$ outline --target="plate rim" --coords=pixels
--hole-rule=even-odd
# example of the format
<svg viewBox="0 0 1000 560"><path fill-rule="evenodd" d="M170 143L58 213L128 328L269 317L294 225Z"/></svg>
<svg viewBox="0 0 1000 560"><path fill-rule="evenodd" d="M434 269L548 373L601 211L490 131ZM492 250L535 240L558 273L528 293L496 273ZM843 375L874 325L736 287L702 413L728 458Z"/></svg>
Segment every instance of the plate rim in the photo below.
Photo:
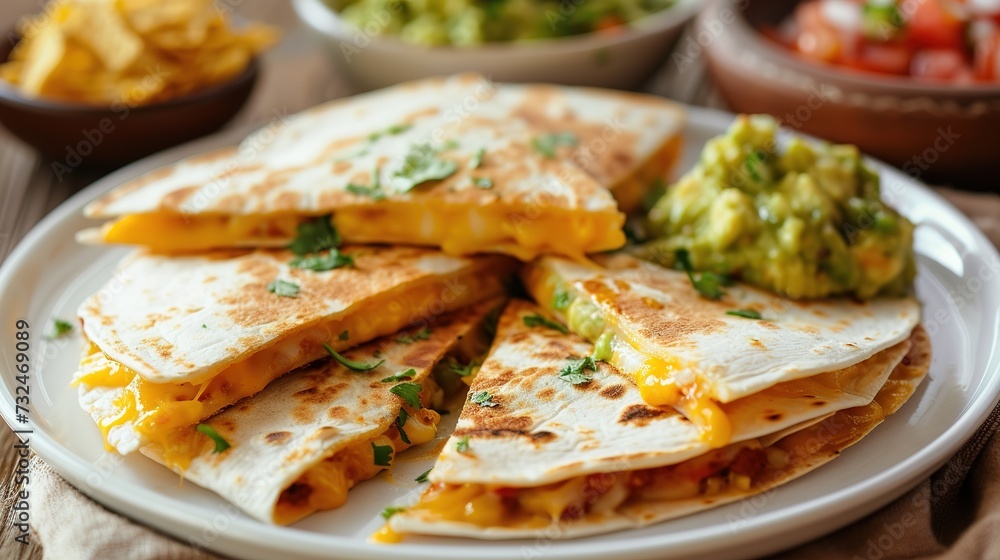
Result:
<svg viewBox="0 0 1000 560"><path fill-rule="evenodd" d="M727 549L742 543L758 545L746 552L758 553L768 547L760 542L769 536L796 532L797 536L774 546L775 550L786 549L794 539L796 545L855 521L899 497L953 457L975 433L1000 401L1000 342L989 351L983 378L974 396L953 424L918 452L877 475L840 488L834 492L770 512L757 512L738 532L718 524L677 533L638 536L625 542L616 542L616 552L640 557L663 552L657 549L668 543L676 552L720 550L724 539ZM82 484L95 465L81 459L43 430L31 434L31 449L65 479L94 500L132 520L137 520L192 545L191 536L204 529L199 506L182 503L172 508L149 506L165 494L139 486L117 491L118 485L89 486ZM82 212L83 205L127 179L213 147L236 144L261 124L255 122L183 144L140 160L99 179L63 202L30 230L0 266L0 302L18 272L32 260L31 250L71 215ZM237 517L229 521L229 528L206 548L225 553L259 547L274 551L274 531L296 531L297 553L329 554L332 545L354 558L394 558L400 555L399 547L379 547L357 540L288 527L268 526L252 519ZM903 182L907 191L913 189L964 226L975 244L969 248L989 260L1000 261L998 250L968 218L928 186L879 160L867 158L878 166L884 184L887 178ZM473 547L482 558L506 558L503 550L493 550L487 541L460 540L457 547L441 547L434 544L408 545L405 555L415 558L464 558L463 550ZM685 127L701 127L711 130L724 130L736 115L732 113L680 104L686 113ZM608 552L588 539L560 542L560 549L544 552L551 558L603 558ZM0 414L11 429L16 430L12 392L7 384L0 382ZM794 136L810 137L793 130ZM818 525L823 527L812 532L808 529ZM836 519L834 524L816 523Z"/></svg>

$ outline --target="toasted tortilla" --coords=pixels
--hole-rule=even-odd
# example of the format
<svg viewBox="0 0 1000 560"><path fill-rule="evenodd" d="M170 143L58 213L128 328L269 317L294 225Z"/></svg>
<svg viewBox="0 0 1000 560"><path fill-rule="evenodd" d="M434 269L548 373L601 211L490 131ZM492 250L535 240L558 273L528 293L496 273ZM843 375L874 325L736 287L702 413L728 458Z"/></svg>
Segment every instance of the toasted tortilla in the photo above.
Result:
<svg viewBox="0 0 1000 560"><path fill-rule="evenodd" d="M693 485L694 496L669 496L680 489L643 487L600 512L602 494L587 494L595 484L614 487L643 473L698 471L710 456L725 456L728 448L712 449L699 439L698 431L672 408L645 405L630 378L601 363L588 384L573 385L558 378L566 353L584 355L594 347L575 336L523 326L523 316L537 310L524 303L512 303L502 318L493 350L473 383L470 394L487 390L498 407L480 407L468 402L456 430L429 477L433 484L417 505L391 517L389 535L410 533L458 536L482 539L571 538L637 527L693 513L760 493L797 477L825 463L870 432L875 426L905 403L927 372L930 356L929 339L920 327L906 340L869 360L871 372L853 372L866 395L830 390L821 412L810 418L815 395L781 391L782 398L750 396L723 406L739 405L744 412L726 411L739 420L731 447L763 449L783 459L783 465L766 464L743 489L724 482L710 493L704 482ZM550 518L518 517L496 499L499 511L490 523L489 501L476 488L482 487L515 502L531 499L552 509ZM442 514L441 504L453 505L477 499L471 514ZM586 511L577 510L569 517L561 507L582 497L590 501ZM806 380L797 380L781 386L794 387ZM463 453L456 448L461 440L467 447ZM537 366L525 368L525 359ZM806 406L795 407L796 399Z"/></svg>
<svg viewBox="0 0 1000 560"><path fill-rule="evenodd" d="M196 256L170 257L138 252L125 260L110 285L84 302L79 313L85 337L91 342L75 378L81 392L81 402L99 424L110 447L126 454L152 441L169 441L171 430L185 428L258 391L278 376L328 355L322 344L340 351L503 293L506 276L511 273L513 262L503 257L452 258L434 250L409 247L343 247L342 252L354 258L354 265L321 272L289 267L293 256L285 250L219 251ZM282 297L266 287L278 278L300 287L296 297Z"/></svg>
<svg viewBox="0 0 1000 560"><path fill-rule="evenodd" d="M914 298L885 298L867 301L824 300L814 301L791 301L744 284L728 286L726 295L715 302L699 295L686 274L621 254L595 256L596 267L545 256L524 269L525 283L533 297L571 327L595 342L604 333L611 353L610 362L620 370L633 373L647 403L674 405L704 430L703 435L719 447L730 442L729 432L737 427L718 412L718 403L728 403L758 393L777 384L855 365L907 339L919 321L920 305ZM726 313L735 310L759 311L764 320L751 319Z"/></svg>
<svg viewBox="0 0 1000 560"><path fill-rule="evenodd" d="M81 241L143 245L159 251L182 252L234 246L279 246L288 242L301 220L328 214L347 242L432 245L454 255L488 252L508 253L524 260L546 252L577 258L623 245L623 218L611 193L619 192L629 210L656 178L666 177L677 158L683 113L670 102L638 95L550 86L515 86L492 84L479 75L463 75L419 81L323 105L271 125L248 137L240 146L193 157L134 179L87 206L88 217L117 219L98 230L81 232ZM444 165L455 165L455 172L440 180L429 180L406 190L397 173L409 174L406 156L425 143Z"/></svg>
<svg viewBox="0 0 1000 560"><path fill-rule="evenodd" d="M185 479L213 491L259 520L282 524L292 523L318 510L339 507L347 498L347 491L358 482L373 477L387 466L375 464L372 445L393 446L389 462L402 450L434 439L439 416L429 408L415 409L389 390L401 383L420 383L423 407L432 407L440 391L430 375L431 369L465 337L472 336L496 301L487 301L429 322L429 333L415 328L382 338L344 353L346 359L370 364L385 361L371 372L353 372L333 359L301 369L272 383L262 392L204 421L231 446L218 454L211 439L190 429L174 445L190 445L198 450L185 469L169 462L170 453L157 445L144 446L141 451L150 458L174 468ZM406 412L402 438L398 421L401 409ZM412 369L405 379L383 380Z"/></svg>

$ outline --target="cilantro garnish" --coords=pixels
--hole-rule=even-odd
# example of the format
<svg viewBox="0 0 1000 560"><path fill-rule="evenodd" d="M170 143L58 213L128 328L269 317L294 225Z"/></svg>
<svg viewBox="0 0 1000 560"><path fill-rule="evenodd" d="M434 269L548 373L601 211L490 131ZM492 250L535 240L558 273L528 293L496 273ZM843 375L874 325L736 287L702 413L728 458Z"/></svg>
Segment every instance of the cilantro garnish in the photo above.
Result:
<svg viewBox="0 0 1000 560"><path fill-rule="evenodd" d="M408 405L415 409L422 409L422 404L419 397L422 387L420 384L411 382L403 382L391 388L389 391L398 396Z"/></svg>
<svg viewBox="0 0 1000 560"><path fill-rule="evenodd" d="M420 475L415 479L416 482L421 483L428 482L428 477L429 473L433 470L433 467L432 467Z"/></svg>
<svg viewBox="0 0 1000 560"><path fill-rule="evenodd" d="M552 306L557 310L564 310L568 308L571 302L571 297L568 291L561 287L557 287L554 292L552 298Z"/></svg>
<svg viewBox="0 0 1000 560"><path fill-rule="evenodd" d="M735 310L730 310L726 311L726 314L745 318L750 319L762 320L763 318L761 314L757 311L749 309L737 309Z"/></svg>
<svg viewBox="0 0 1000 560"><path fill-rule="evenodd" d="M290 263L291 267L310 270L319 272L332 270L340 267L349 266L354 264L354 260L351 256L341 253L336 249L331 249L328 253L295 257Z"/></svg>
<svg viewBox="0 0 1000 560"><path fill-rule="evenodd" d="M570 132L561 132L550 134L544 134L533 139L531 144L535 150L549 158L556 158L555 150L560 146L574 146L578 144L578 139L576 135Z"/></svg>
<svg viewBox="0 0 1000 560"><path fill-rule="evenodd" d="M374 364L369 364L350 360L344 357L327 344L324 343L323 346L328 353L338 362L350 370L357 372L363 372L370 371L380 366L385 361L384 359Z"/></svg>
<svg viewBox="0 0 1000 560"><path fill-rule="evenodd" d="M392 185L401 192L407 192L426 182L445 179L455 173L458 167L455 162L438 158L438 153L430 144L415 144L406 156L402 168L392 174Z"/></svg>
<svg viewBox="0 0 1000 560"><path fill-rule="evenodd" d="M471 361L468 365L463 365L451 358L447 364L447 365L450 370L459 377L465 377L471 375L474 369L478 365Z"/></svg>
<svg viewBox="0 0 1000 560"><path fill-rule="evenodd" d="M413 335L401 335L396 338L396 342L402 344L411 344L418 340L427 340L432 332L430 328L425 327Z"/></svg>
<svg viewBox="0 0 1000 560"><path fill-rule="evenodd" d="M297 255L305 255L339 247L341 243L341 237L331 221L331 215L327 214L310 221L303 222L298 225L296 238L286 247Z"/></svg>
<svg viewBox="0 0 1000 560"><path fill-rule="evenodd" d="M372 142L376 141L386 135L398 135L412 128L412 125L406 124L397 124L391 126L384 131L371 133L368 137L368 140Z"/></svg>
<svg viewBox="0 0 1000 560"><path fill-rule="evenodd" d="M268 284L266 288L269 292L281 297L288 297L293 298L297 297L300 291L300 285L281 279L276 279Z"/></svg>
<svg viewBox="0 0 1000 560"><path fill-rule="evenodd" d="M57 318L53 319L53 331L49 338L58 338L66 335L74 331L74 325L67 321Z"/></svg>
<svg viewBox="0 0 1000 560"><path fill-rule="evenodd" d="M493 396L487 391L478 391L470 395L470 402L480 405L482 407L495 407L500 404L493 401Z"/></svg>
<svg viewBox="0 0 1000 560"><path fill-rule="evenodd" d="M212 439L215 445L213 453L220 453L230 448L232 446L213 428L207 424L198 424L195 430L201 433Z"/></svg>
<svg viewBox="0 0 1000 560"><path fill-rule="evenodd" d="M465 436L456 442L456 451L460 453L464 453L468 451L469 447L469 436Z"/></svg>
<svg viewBox="0 0 1000 560"><path fill-rule="evenodd" d="M479 168L482 165L485 154L485 148L479 148L473 155L471 159L469 164L470 168L475 169Z"/></svg>
<svg viewBox="0 0 1000 560"><path fill-rule="evenodd" d="M391 462L393 454L393 447L390 445L386 445L382 446L378 445L377 446L374 441L371 444L373 450L374 464L377 466L382 466L387 467L391 466Z"/></svg>
<svg viewBox="0 0 1000 560"><path fill-rule="evenodd" d="M410 369L397 373L389 377L384 378L380 381L384 383L400 381L406 379L414 377L416 375L416 371L414 368L410 368Z"/></svg>
<svg viewBox="0 0 1000 560"><path fill-rule="evenodd" d="M566 327L559 323L546 318L538 314L534 314L532 315L523 316L523 323L529 327L534 327L541 326L552 329L564 334L570 333Z"/></svg>
<svg viewBox="0 0 1000 560"><path fill-rule="evenodd" d="M402 441L407 444L410 444L411 442L406 433L404 429L408 416L405 410L401 408L395 422Z"/></svg>
<svg viewBox="0 0 1000 560"><path fill-rule="evenodd" d="M762 166L766 160L766 153L761 150L755 150L745 156L744 167L754 182L761 183L764 179Z"/></svg>
<svg viewBox="0 0 1000 560"><path fill-rule="evenodd" d="M493 181L491 179L483 177L472 177L473 184L477 187L484 190L492 189L494 185Z"/></svg>
<svg viewBox="0 0 1000 560"><path fill-rule="evenodd" d="M344 341L349 340L350 336L349 334L349 330L345 330L339 335L338 339Z"/></svg>
<svg viewBox="0 0 1000 560"><path fill-rule="evenodd" d="M696 279L691 263L688 251L681 249L675 252L677 260L687 274L694 288L704 297L715 300L721 298L726 293L723 287L730 281L726 276L707 271L699 273Z"/></svg>
<svg viewBox="0 0 1000 560"><path fill-rule="evenodd" d="M373 187L358 185L351 183L346 186L346 190L352 194L370 197L376 201L384 199L386 195L380 187Z"/></svg>
<svg viewBox="0 0 1000 560"><path fill-rule="evenodd" d="M407 508L403 507L394 506L390 506L383 509L381 515L384 519L388 519L394 515L401 512L406 511Z"/></svg>
<svg viewBox="0 0 1000 560"><path fill-rule="evenodd" d="M578 359L571 359L568 365L559 372L559 379L574 385L583 384L592 381L592 377L584 372L589 371L597 371L596 362L592 356Z"/></svg>

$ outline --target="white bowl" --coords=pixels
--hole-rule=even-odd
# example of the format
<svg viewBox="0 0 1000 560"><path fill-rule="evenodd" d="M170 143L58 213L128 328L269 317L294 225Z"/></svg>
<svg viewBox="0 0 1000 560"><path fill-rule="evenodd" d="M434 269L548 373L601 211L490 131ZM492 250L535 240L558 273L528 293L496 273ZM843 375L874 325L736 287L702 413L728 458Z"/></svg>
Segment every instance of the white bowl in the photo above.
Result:
<svg viewBox="0 0 1000 560"><path fill-rule="evenodd" d="M355 28L343 20L321 0L291 0L296 12L311 30L321 37L335 65L362 89L375 89L410 80L469 71L481 72L500 82L540 82L626 89L636 89L665 59L667 49L679 34L685 23L695 15L703 4L702 0L680 0L672 7L632 23L614 35L592 34L519 43L495 43L472 47L421 47L403 42L392 36L378 36L377 22L368 30Z"/></svg>

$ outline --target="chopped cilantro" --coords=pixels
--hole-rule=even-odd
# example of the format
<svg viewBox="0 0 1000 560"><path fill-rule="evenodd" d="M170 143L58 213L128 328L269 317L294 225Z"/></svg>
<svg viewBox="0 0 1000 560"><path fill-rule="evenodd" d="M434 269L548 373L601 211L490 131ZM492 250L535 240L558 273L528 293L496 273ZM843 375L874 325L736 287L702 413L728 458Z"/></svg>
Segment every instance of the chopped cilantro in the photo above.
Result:
<svg viewBox="0 0 1000 560"><path fill-rule="evenodd" d="M412 125L406 124L397 124L389 127L385 130L380 132L376 132L369 134L368 139L369 141L374 142L387 135L398 135L412 128Z"/></svg>
<svg viewBox="0 0 1000 560"><path fill-rule="evenodd" d="M570 333L566 327L559 323L546 318L538 314L534 314L532 315L527 315L523 317L523 323L529 327L534 327L541 326L566 334Z"/></svg>
<svg viewBox="0 0 1000 560"><path fill-rule="evenodd" d="M597 371L596 362L592 356L578 359L571 359L570 363L560 371L559 376L560 379L574 385L583 384L592 381L592 377L584 372L588 370L593 371Z"/></svg>
<svg viewBox="0 0 1000 560"><path fill-rule="evenodd" d="M395 423L399 432L400 438L404 443L408 444L412 443L409 438L404 429L408 416L405 410L401 408L398 415Z"/></svg>
<svg viewBox="0 0 1000 560"><path fill-rule="evenodd" d="M690 260L689 254L686 250L682 249L676 252L676 257L678 262L686 273L695 289L704 297L715 300L720 299L726 293L723 287L730 281L726 276L707 271L702 272L695 276Z"/></svg>
<svg viewBox="0 0 1000 560"><path fill-rule="evenodd" d="M297 236L287 248L297 255L305 255L339 247L341 243L341 237L333 225L330 213L310 221L300 223L297 228Z"/></svg>
<svg viewBox="0 0 1000 560"><path fill-rule="evenodd" d="M493 181L491 179L483 177L472 177L473 184L477 187L484 190L492 189L494 185Z"/></svg>
<svg viewBox="0 0 1000 560"><path fill-rule="evenodd" d="M403 382L391 388L389 391L398 396L408 405L415 409L422 409L422 404L420 400L420 392L422 391L422 387L420 384L411 382Z"/></svg>
<svg viewBox="0 0 1000 560"><path fill-rule="evenodd" d="M396 342L402 344L411 344L418 340L427 340L432 332L430 328L425 327L413 335L401 335L396 338Z"/></svg>
<svg viewBox="0 0 1000 560"><path fill-rule="evenodd" d="M354 264L354 260L351 256L341 253L336 249L331 249L328 253L295 257L290 263L291 267L310 270L319 272L332 270L340 267L349 266Z"/></svg>
<svg viewBox="0 0 1000 560"><path fill-rule="evenodd" d="M457 164L452 161L440 159L436 150L428 144L417 144L412 147L407 155L401 168L392 174L392 185L401 192L407 192L426 182L445 179L457 171Z"/></svg>
<svg viewBox="0 0 1000 560"><path fill-rule="evenodd" d="M346 186L346 190L352 194L369 197L375 200L381 200L387 196L380 187L373 187L361 185L357 185L352 183Z"/></svg>
<svg viewBox="0 0 1000 560"><path fill-rule="evenodd" d="M500 405L493 400L493 396L487 391L478 391L470 395L470 402L480 405L482 407L495 407Z"/></svg>
<svg viewBox="0 0 1000 560"><path fill-rule="evenodd" d="M766 153L761 150L755 150L745 156L744 164L744 168L753 181L760 184L764 179L762 166L766 160Z"/></svg>
<svg viewBox="0 0 1000 560"><path fill-rule="evenodd" d="M447 365L451 372L460 377L466 377L472 374L474 369L478 365L471 361L468 365L463 365L454 359L450 359L447 364Z"/></svg>
<svg viewBox="0 0 1000 560"><path fill-rule="evenodd" d="M429 473L433 470L432 466L431 468L424 472L415 479L416 482L421 483L428 482L428 477Z"/></svg>
<svg viewBox="0 0 1000 560"><path fill-rule="evenodd" d="M300 291L300 285L281 279L276 279L268 284L266 288L269 292L281 297L288 297L293 298L297 297Z"/></svg>
<svg viewBox="0 0 1000 560"><path fill-rule="evenodd" d="M531 144L535 150L549 158L555 158L555 151L560 146L574 146L578 144L578 139L576 135L570 132L561 132L550 134L544 134L533 139Z"/></svg>
<svg viewBox="0 0 1000 560"><path fill-rule="evenodd" d="M460 453L464 453L468 451L469 447L469 436L465 436L456 442L456 451Z"/></svg>
<svg viewBox="0 0 1000 560"><path fill-rule="evenodd" d="M749 309L738 309L726 311L726 314L745 318L750 319L762 320L763 318L761 314L757 311Z"/></svg>
<svg viewBox="0 0 1000 560"><path fill-rule="evenodd" d="M385 519L389 519L394 515L404 511L408 508L395 506L390 506L383 509L381 516Z"/></svg>
<svg viewBox="0 0 1000 560"><path fill-rule="evenodd" d="M485 153L485 148L479 148L473 155L471 159L469 164L470 168L475 169L479 168L482 164L484 159Z"/></svg>
<svg viewBox="0 0 1000 560"><path fill-rule="evenodd" d="M203 323L201 327L204 329L208 329L207 328L206 324Z"/></svg>
<svg viewBox="0 0 1000 560"><path fill-rule="evenodd" d="M74 325L67 321L57 318L53 319L53 331L49 338L58 338L66 335L74 331Z"/></svg>
<svg viewBox="0 0 1000 560"><path fill-rule="evenodd" d="M357 372L365 372L370 371L380 366L386 360L382 360L374 364L369 364L361 362L349 360L341 355L328 345L324 343L323 346L330 355L338 362L350 370Z"/></svg>
<svg viewBox="0 0 1000 560"><path fill-rule="evenodd" d="M554 291L552 298L552 307L561 311L567 309L571 302L571 297L569 292L559 285Z"/></svg>
<svg viewBox="0 0 1000 560"><path fill-rule="evenodd" d="M349 330L345 330L339 335L338 339L344 341L349 340L350 336L349 334Z"/></svg>
<svg viewBox="0 0 1000 560"><path fill-rule="evenodd" d="M384 383L400 381L406 379L414 377L416 375L416 371L414 368L410 368L410 369L397 373L389 377L384 378L380 381Z"/></svg>
<svg viewBox="0 0 1000 560"><path fill-rule="evenodd" d="M220 453L230 448L231 446L216 430L209 425L204 423L196 425L196 430L213 440L215 447L213 453Z"/></svg>
<svg viewBox="0 0 1000 560"><path fill-rule="evenodd" d="M373 451L374 464L377 466L382 466L387 467L391 466L391 462L393 455L393 447L390 445L386 445L382 446L378 445L373 441L371 444Z"/></svg>

